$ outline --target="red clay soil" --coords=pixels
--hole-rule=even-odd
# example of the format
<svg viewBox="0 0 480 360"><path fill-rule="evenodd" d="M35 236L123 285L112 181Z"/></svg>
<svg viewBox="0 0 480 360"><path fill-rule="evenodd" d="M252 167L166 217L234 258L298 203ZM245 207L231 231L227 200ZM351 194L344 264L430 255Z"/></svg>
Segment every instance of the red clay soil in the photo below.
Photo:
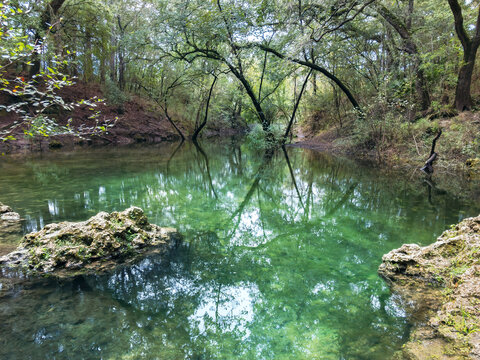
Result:
<svg viewBox="0 0 480 360"><path fill-rule="evenodd" d="M19 129L14 135L18 139L14 141L0 142L0 152L17 152L23 149L30 148L34 150L41 148L81 145L127 144L135 142L151 142L168 141L179 139L179 135L175 131L170 124L163 116L155 105L133 95L122 107L110 105L98 104L94 111L100 111L99 123L105 120L118 118L114 126L106 132L93 136L86 136L82 138L69 135L58 135L36 139L34 145L24 137L23 130ZM101 86L97 84L78 83L62 90L59 94L66 103L78 101L80 99L89 99L95 97L104 98ZM70 112L63 110L59 111L58 122L64 126L71 117L74 128L84 123L86 127L93 127L96 121L88 118L94 113L89 110L90 106L83 105ZM16 115L0 111L0 130L10 125L18 119ZM2 94L0 103L7 103L12 100Z"/></svg>

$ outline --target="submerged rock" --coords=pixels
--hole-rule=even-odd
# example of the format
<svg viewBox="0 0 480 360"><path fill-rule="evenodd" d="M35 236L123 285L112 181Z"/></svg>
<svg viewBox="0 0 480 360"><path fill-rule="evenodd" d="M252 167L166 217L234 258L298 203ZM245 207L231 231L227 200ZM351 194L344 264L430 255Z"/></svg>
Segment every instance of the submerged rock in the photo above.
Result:
<svg viewBox="0 0 480 360"><path fill-rule="evenodd" d="M147 252L163 252L179 244L181 237L174 228L165 228L149 223L142 209L135 207L131 207L122 212L101 212L84 222L65 222L46 225L42 230L24 236L17 250L5 256L0 258L0 265L12 268L23 268L30 272L43 273L55 273L59 276L77 274L92 271L101 271L113 268L120 263L130 261Z"/></svg>
<svg viewBox="0 0 480 360"><path fill-rule="evenodd" d="M416 328L408 342L397 356L397 359L480 359L480 216L464 220L451 229L446 231L431 245L423 247L413 244L407 244L385 255L379 269L379 273L389 284L394 292L400 294L403 304L413 315L416 322Z"/></svg>

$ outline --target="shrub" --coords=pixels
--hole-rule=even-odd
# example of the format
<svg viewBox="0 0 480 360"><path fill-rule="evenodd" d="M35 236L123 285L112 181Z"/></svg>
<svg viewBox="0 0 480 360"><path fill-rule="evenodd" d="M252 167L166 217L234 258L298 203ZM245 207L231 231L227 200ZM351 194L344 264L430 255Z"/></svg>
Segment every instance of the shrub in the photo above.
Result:
<svg viewBox="0 0 480 360"><path fill-rule="evenodd" d="M113 81L111 79L107 78L105 82L105 95L108 102L109 103L115 106L117 106L123 109L123 105L128 101L128 98L123 91L121 91L117 84Z"/></svg>

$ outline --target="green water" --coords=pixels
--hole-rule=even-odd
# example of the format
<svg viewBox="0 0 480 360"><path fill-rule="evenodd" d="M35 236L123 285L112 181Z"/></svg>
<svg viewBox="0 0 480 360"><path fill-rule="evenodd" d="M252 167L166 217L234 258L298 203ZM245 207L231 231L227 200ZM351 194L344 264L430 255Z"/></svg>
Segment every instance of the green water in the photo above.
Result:
<svg viewBox="0 0 480 360"><path fill-rule="evenodd" d="M199 150L189 143L176 150L175 143L161 146L96 150L0 159L0 201L10 204L25 219L21 233L33 231L50 222L84 220L100 211L122 210L131 205L142 206L151 221L160 225L177 227L185 236L184 243L167 258L150 257L133 266L121 268L108 275L82 277L69 281L46 279L16 279L6 271L0 279L0 359L386 359L406 341L411 325L401 302L391 294L376 272L383 254L405 242L430 243L451 224L480 212L478 183L462 183L451 188L429 187L419 174L384 174L375 169L307 150L288 148L288 159L281 150L271 157L236 144L206 144ZM0 251L14 248L18 234L0 235Z"/></svg>

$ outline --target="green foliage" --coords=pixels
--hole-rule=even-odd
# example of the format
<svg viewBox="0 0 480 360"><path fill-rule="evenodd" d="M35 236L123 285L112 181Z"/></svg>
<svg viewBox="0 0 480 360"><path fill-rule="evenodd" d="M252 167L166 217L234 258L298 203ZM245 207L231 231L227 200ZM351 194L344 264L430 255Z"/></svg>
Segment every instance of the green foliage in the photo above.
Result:
<svg viewBox="0 0 480 360"><path fill-rule="evenodd" d="M457 332L465 336L476 332L480 331L478 324L474 323L474 317L467 311L461 306L459 315L455 316L450 315L446 322L447 325L454 327Z"/></svg>
<svg viewBox="0 0 480 360"><path fill-rule="evenodd" d="M254 149L263 150L272 148L277 146L280 142L282 140L285 129L279 124L272 124L269 128L269 132L273 135L270 137L266 137L261 124L256 123L251 126L247 136L247 142L248 146Z"/></svg>
<svg viewBox="0 0 480 360"><path fill-rule="evenodd" d="M263 130L260 124L255 123L251 126L247 136L247 144L253 148L264 149L269 147L269 145L265 138Z"/></svg>
<svg viewBox="0 0 480 360"><path fill-rule="evenodd" d="M21 129L26 137L33 138L40 136L46 137L59 134L69 134L78 136L106 131L107 128L113 126L112 122L107 120L103 123L98 122L99 112L95 112L96 103L104 101L100 99L81 100L78 102L66 103L62 97L58 95L58 91L73 84L71 77L63 73L61 69L68 65L68 61L62 60L56 55L45 65L45 69L29 78L16 74L10 69L16 66L31 66L36 52L40 51L39 44L30 43L28 36L21 36L19 31L11 27L6 31L0 33L1 44L0 49L1 60L0 65L0 92L7 94L13 99L10 103L0 105L0 109L17 115L19 119L0 131L0 141L16 140L15 135ZM62 111L71 111L74 107L81 105L87 105L92 112L90 119L96 119L95 125L91 127L84 126L79 129L73 129L70 119L66 125L59 125L56 116ZM25 15L22 9L10 6L7 2L2 2L0 8L1 25L8 26L22 20Z"/></svg>
<svg viewBox="0 0 480 360"><path fill-rule="evenodd" d="M394 5L386 2L315 0L305 2L234 0L211 1L161 0L130 2L123 0L66 1L57 13L51 14L50 28L45 29L41 19L51 2L27 0L23 2L2 2L1 61L9 64L9 73L18 76L28 71L33 56L42 44L41 58L46 70L42 77L51 77L58 87L69 86L59 83L61 74L68 82L77 76L85 81L95 81L103 83L109 103L121 108L132 93L149 97L169 110L172 118L186 131L192 132L197 126L205 105L205 97L212 72L222 73L212 99L209 125L218 128L243 126L247 123L280 123L289 119L306 67L287 60L297 58L323 67L348 87L367 113L365 123L357 124L349 101L337 85L318 71L312 74L296 119L304 121L313 133L324 128L334 127L344 133L354 133L355 143L382 148L404 134L394 135L395 129L403 131L403 124L431 114L441 116L450 112L463 48L453 31L451 11L447 2L440 3L430 0L416 1L413 13L406 2ZM423 73L431 102L430 110L420 109L417 90L419 72ZM377 11L379 5L383 5L408 32L407 39ZM468 4L462 7L467 28L475 23L477 8ZM262 50L258 45L266 45L285 56L281 58ZM462 152L474 155L476 146L472 139ZM57 111L61 104L55 104L42 114L53 119L50 109ZM2 67L2 76L11 84L15 77L7 78ZM11 139L9 134L3 134L3 139Z"/></svg>
<svg viewBox="0 0 480 360"><path fill-rule="evenodd" d="M104 85L106 100L107 98L108 103L117 106L123 106L128 100L128 96L119 88L117 83L108 78L107 78L105 82L105 87Z"/></svg>
<svg viewBox="0 0 480 360"><path fill-rule="evenodd" d="M366 108L366 115L364 119L358 120L353 124L353 135L352 139L354 145L370 150L375 150L380 158L382 151L392 143L396 142L402 136L402 132L407 130L402 119L398 114L398 109L405 105L403 102L393 102L382 96L378 96L375 101Z"/></svg>

